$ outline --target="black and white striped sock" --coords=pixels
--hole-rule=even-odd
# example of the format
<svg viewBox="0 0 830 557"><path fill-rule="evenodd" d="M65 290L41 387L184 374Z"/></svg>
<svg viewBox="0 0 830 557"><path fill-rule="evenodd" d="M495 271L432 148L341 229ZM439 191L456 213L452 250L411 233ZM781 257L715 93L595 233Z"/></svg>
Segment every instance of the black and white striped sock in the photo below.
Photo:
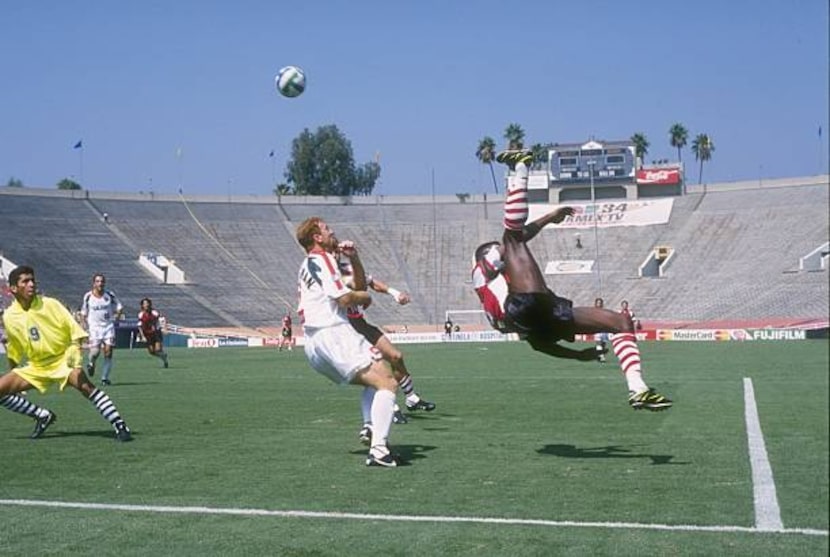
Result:
<svg viewBox="0 0 830 557"><path fill-rule="evenodd" d="M401 390L404 394L408 396L413 394L414 388L412 379L411 375L405 375L398 383Z"/></svg>
<svg viewBox="0 0 830 557"><path fill-rule="evenodd" d="M115 405L107 394L103 391L97 388L90 394L89 399L95 406L99 412L113 427L117 428L125 422L120 415Z"/></svg>
<svg viewBox="0 0 830 557"><path fill-rule="evenodd" d="M0 405L14 412L20 413L33 418L38 418L48 416L49 411L34 404L22 396L12 394L1 397L0 399Z"/></svg>

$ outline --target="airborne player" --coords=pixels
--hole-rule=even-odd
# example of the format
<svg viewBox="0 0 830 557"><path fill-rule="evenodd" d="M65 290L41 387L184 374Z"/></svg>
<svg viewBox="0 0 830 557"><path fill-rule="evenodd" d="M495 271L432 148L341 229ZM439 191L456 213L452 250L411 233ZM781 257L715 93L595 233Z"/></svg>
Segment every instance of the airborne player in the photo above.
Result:
<svg viewBox="0 0 830 557"><path fill-rule="evenodd" d="M587 361L595 360L599 354L595 347L579 351L559 345L560 340L573 341L576 333L589 334L604 332L612 333L610 339L628 386L628 403L634 409L662 410L672 406L672 401L647 386L642 377L640 353L636 340L634 325L628 316L598 307L573 307L571 300L560 297L548 288L543 275L526 243L547 224L561 222L575 211L569 207L562 207L526 225L528 210L527 197L528 165L533 161L532 152L524 150L509 150L497 154L497 161L508 165L514 172L508 183L504 211L504 231L501 243L494 241L481 244L474 253L475 266L472 272L473 285L492 326L499 331L516 333L536 350L552 356Z"/></svg>

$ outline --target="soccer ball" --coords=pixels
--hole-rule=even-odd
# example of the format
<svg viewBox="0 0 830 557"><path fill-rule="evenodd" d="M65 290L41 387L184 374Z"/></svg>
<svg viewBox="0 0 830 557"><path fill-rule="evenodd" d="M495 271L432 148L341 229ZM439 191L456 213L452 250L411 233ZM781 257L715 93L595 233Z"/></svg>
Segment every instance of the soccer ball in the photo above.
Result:
<svg viewBox="0 0 830 557"><path fill-rule="evenodd" d="M287 66L279 70L275 79L276 87L279 93L284 96L290 98L299 96L304 91L306 83L306 79L304 71L300 68L295 66Z"/></svg>

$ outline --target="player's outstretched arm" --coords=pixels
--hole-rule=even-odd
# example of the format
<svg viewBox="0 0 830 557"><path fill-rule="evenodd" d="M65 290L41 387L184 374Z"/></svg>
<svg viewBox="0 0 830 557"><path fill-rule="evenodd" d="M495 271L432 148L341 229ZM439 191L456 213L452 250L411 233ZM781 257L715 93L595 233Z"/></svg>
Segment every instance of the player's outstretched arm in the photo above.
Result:
<svg viewBox="0 0 830 557"><path fill-rule="evenodd" d="M406 305L412 300L407 292L402 292L373 277L370 286L372 289L380 293L384 293L390 295L399 305Z"/></svg>
<svg viewBox="0 0 830 557"><path fill-rule="evenodd" d="M561 223L567 216L573 215L575 211L572 207L567 206L565 207L561 207L537 219L523 227L523 238L526 243L533 238L547 225L552 223L555 224Z"/></svg>
<svg viewBox="0 0 830 557"><path fill-rule="evenodd" d="M561 345L551 340L527 339L533 349L554 357L584 361L592 361L596 360L599 354L595 346L581 350L575 350Z"/></svg>

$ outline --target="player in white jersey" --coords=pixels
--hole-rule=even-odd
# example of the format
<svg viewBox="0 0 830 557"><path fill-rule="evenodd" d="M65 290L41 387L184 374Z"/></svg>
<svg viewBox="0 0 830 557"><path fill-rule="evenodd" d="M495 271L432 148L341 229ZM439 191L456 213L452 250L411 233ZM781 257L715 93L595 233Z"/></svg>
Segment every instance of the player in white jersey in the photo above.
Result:
<svg viewBox="0 0 830 557"><path fill-rule="evenodd" d="M573 307L572 301L556 295L547 285L544 276L526 243L548 223L559 223L575 213L572 207L563 207L527 225L528 211L527 197L528 167L534 158L529 150L517 149L498 153L496 160L509 166L513 172L509 179L504 208L504 230L501 242L488 242L479 246L474 255L473 283L483 307L493 327L503 332L515 332L536 350L552 356L582 360L594 360L602 352L595 349L575 350L558 344L562 340L573 342L576 333L586 334L609 332L613 350L618 359L629 390L628 404L635 409L662 410L672 406L672 401L647 386L642 375L640 353L631 319L606 309L597 307Z"/></svg>
<svg viewBox="0 0 830 557"><path fill-rule="evenodd" d="M92 289L84 295L80 311L84 319L84 324L89 335L89 357L87 367L87 373L90 377L94 376L96 361L102 351L104 358L101 383L105 385L111 385L110 377L113 360L113 348L115 344L115 321L123 316L123 306L114 293L106 288L106 279L103 274L98 273L93 276Z"/></svg>
<svg viewBox="0 0 830 557"><path fill-rule="evenodd" d="M380 353L362 336L354 330L347 317L347 308L352 305L368 307L372 300L364 283L357 282L353 291L343 282L335 257L339 244L333 231L320 217L310 217L301 223L296 230L297 240L307 253L298 272L299 303L298 312L304 331L305 353L313 369L336 384L356 384L377 389L371 408L373 428L366 466L396 467L399 459L389 451L387 441L391 425L397 384L389 366ZM344 248L343 252L362 273L362 264L354 246Z"/></svg>

